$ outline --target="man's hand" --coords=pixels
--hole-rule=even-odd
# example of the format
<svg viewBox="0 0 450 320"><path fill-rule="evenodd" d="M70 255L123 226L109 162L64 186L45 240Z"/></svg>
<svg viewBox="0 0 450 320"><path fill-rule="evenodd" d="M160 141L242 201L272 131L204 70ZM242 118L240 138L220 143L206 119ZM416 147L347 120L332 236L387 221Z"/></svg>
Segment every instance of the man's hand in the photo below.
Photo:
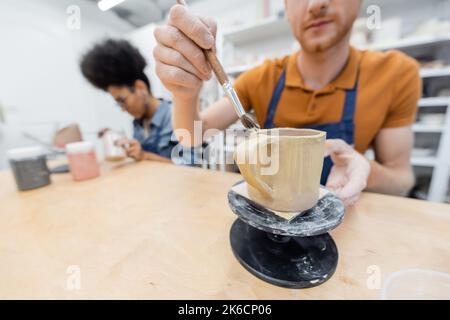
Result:
<svg viewBox="0 0 450 320"><path fill-rule="evenodd" d="M142 149L141 145L137 140L131 139L121 139L116 142L116 145L122 147L125 151L128 157L130 157L136 160L136 161L140 161L144 160L145 156L144 152Z"/></svg>
<svg viewBox="0 0 450 320"><path fill-rule="evenodd" d="M172 92L174 98L180 97L197 99L203 82L211 78L211 69L202 50L203 49L215 49L216 23L210 19L198 17L189 12L184 6L176 5L171 8L167 25L155 28L154 34L157 44L153 51L156 63L156 73L168 90Z"/></svg>
<svg viewBox="0 0 450 320"><path fill-rule="evenodd" d="M362 155L344 141L339 139L331 139L326 141L326 154L330 155L334 164L329 175L326 187L343 200L346 206L350 206L354 204L359 197L362 191L366 188L371 169L369 161Z"/></svg>

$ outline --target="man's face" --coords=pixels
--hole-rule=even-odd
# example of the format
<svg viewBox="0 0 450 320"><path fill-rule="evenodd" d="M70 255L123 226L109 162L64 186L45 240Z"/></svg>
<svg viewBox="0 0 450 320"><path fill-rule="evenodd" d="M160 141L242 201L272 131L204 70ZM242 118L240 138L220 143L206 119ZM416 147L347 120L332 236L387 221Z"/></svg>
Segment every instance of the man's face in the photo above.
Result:
<svg viewBox="0 0 450 320"><path fill-rule="evenodd" d="M107 90L112 97L116 100L117 104L121 107L122 111L126 111L128 113L136 119L141 119L145 115L146 109L145 105L148 95L148 91L142 88L122 86L110 85Z"/></svg>
<svg viewBox="0 0 450 320"><path fill-rule="evenodd" d="M358 14L362 0L285 0L286 10L286 14L294 34L301 46L303 50L313 53L324 51L337 44L348 35Z"/></svg>

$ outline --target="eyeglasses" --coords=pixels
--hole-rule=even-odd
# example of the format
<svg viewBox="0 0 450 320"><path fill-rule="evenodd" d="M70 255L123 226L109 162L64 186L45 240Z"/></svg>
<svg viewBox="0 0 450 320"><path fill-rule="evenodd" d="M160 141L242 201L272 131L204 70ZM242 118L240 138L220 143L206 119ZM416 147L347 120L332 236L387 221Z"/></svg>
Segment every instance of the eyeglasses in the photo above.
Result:
<svg viewBox="0 0 450 320"><path fill-rule="evenodd" d="M115 99L115 100L119 107L120 107L126 110L128 109L127 102L126 102L129 97L134 93L134 88L129 88L130 92L130 93L125 96L120 96L116 98Z"/></svg>

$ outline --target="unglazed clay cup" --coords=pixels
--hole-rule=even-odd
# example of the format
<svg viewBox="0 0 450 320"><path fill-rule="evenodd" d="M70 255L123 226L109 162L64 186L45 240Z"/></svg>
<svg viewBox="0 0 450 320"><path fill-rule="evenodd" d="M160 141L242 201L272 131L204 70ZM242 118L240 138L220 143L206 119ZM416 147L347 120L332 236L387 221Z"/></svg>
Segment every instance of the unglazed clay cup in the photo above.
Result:
<svg viewBox="0 0 450 320"><path fill-rule="evenodd" d="M249 137L237 146L235 154L235 161L248 185L248 192L251 199L267 208L278 211L291 212L300 212L310 209L318 202L320 189L320 180L323 167L325 148L326 133L321 131L308 129L276 128L278 129L257 130L251 133Z"/></svg>

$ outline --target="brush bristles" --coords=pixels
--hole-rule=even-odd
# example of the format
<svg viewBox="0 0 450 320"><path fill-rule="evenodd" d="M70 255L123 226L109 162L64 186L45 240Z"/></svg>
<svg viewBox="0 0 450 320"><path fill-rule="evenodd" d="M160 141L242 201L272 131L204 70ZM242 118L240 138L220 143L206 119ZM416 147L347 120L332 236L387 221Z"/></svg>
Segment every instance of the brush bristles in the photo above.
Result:
<svg viewBox="0 0 450 320"><path fill-rule="evenodd" d="M244 114L240 119L242 123L244 126L245 127L249 129L260 129L260 127L253 118L249 115L248 114Z"/></svg>

